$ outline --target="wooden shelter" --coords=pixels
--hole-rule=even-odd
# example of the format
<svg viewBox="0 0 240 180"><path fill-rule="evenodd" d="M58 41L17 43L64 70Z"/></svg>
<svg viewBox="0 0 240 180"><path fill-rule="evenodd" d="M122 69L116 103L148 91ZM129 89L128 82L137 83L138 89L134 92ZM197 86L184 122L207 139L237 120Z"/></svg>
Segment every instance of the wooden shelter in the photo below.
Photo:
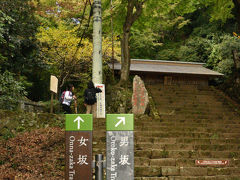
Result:
<svg viewBox="0 0 240 180"><path fill-rule="evenodd" d="M179 61L173 61L153 60L131 59L130 74L139 75L143 79L146 84L158 83L166 85L195 85L208 86L209 79L221 76L223 76L223 74L211 70L203 67L204 63L183 62ZM121 64L117 62L114 65L114 71L121 71ZM112 68L112 64L108 65Z"/></svg>

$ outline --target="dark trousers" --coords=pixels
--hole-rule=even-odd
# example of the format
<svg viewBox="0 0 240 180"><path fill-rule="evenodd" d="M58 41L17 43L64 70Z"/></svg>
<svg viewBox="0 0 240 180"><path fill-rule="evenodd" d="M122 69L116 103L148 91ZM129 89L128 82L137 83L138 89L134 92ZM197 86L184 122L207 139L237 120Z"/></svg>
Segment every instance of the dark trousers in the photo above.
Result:
<svg viewBox="0 0 240 180"><path fill-rule="evenodd" d="M64 111L64 114L72 114L72 112L70 106L66 105L67 104L62 104L62 107Z"/></svg>

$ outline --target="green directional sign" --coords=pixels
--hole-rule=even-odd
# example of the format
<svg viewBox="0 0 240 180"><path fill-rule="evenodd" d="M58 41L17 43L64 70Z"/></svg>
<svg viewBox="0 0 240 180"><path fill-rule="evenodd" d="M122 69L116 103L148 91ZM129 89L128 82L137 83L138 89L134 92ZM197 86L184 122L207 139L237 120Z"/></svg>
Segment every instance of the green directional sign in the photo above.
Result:
<svg viewBox="0 0 240 180"><path fill-rule="evenodd" d="M106 130L109 131L133 131L134 129L134 118L133 114L107 114L106 125Z"/></svg>
<svg viewBox="0 0 240 180"><path fill-rule="evenodd" d="M93 121L92 114L66 114L66 131L92 131L93 127Z"/></svg>

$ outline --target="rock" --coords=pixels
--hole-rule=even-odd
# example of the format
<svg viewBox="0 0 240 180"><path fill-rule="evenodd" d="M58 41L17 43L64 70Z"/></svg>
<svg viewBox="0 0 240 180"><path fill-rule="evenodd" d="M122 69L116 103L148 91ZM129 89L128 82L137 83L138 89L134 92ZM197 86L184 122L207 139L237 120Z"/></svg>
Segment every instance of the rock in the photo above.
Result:
<svg viewBox="0 0 240 180"><path fill-rule="evenodd" d="M144 114L147 108L149 102L148 93L145 87L144 83L139 76L136 75L133 80L133 87L132 104L132 110L133 114L138 115Z"/></svg>

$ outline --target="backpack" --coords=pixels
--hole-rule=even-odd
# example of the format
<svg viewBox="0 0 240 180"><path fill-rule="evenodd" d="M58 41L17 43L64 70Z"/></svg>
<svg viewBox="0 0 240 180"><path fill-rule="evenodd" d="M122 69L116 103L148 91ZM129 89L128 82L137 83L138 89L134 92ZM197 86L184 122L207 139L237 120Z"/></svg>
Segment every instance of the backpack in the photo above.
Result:
<svg viewBox="0 0 240 180"><path fill-rule="evenodd" d="M96 103L97 99L96 101L96 95L95 91L91 90L88 90L85 97L85 101L88 105L92 105Z"/></svg>
<svg viewBox="0 0 240 180"><path fill-rule="evenodd" d="M62 104L63 103L66 91L63 91L59 100L60 103Z"/></svg>

